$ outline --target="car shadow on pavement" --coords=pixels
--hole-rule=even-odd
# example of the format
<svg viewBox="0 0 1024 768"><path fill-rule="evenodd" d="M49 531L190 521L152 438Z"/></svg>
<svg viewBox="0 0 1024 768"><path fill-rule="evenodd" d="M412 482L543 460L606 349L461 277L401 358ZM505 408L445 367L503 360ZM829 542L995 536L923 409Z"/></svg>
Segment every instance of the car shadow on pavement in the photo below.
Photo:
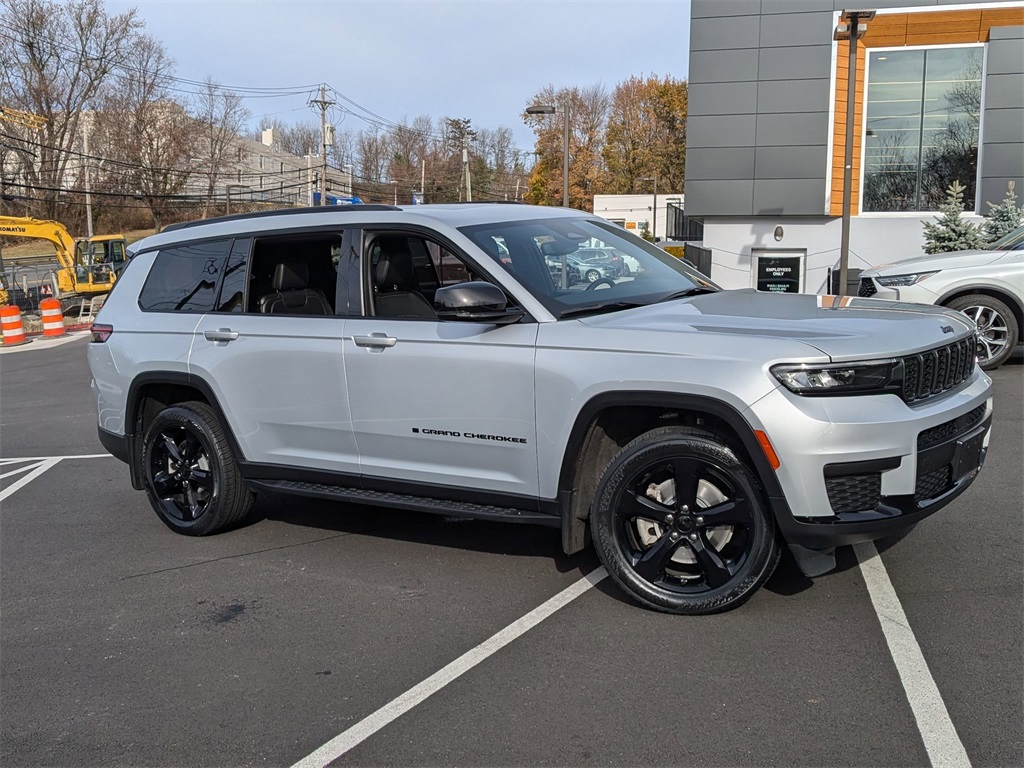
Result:
<svg viewBox="0 0 1024 768"><path fill-rule="evenodd" d="M249 527L266 520L339 533L365 536L473 551L482 553L551 559L560 574L577 570L586 574L598 564L596 555L591 548L570 557L562 552L558 528L537 525L496 522L435 514L261 492L244 526Z"/></svg>

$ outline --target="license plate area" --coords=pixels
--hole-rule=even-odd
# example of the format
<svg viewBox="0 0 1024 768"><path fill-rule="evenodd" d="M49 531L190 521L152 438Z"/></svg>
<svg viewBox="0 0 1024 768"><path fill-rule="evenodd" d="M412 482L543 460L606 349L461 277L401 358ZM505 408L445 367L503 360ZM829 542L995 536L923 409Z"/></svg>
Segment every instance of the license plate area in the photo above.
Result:
<svg viewBox="0 0 1024 768"><path fill-rule="evenodd" d="M965 476L970 474L980 467L982 459L985 430L981 429L956 441L956 449L953 464L953 476L955 480L959 480Z"/></svg>

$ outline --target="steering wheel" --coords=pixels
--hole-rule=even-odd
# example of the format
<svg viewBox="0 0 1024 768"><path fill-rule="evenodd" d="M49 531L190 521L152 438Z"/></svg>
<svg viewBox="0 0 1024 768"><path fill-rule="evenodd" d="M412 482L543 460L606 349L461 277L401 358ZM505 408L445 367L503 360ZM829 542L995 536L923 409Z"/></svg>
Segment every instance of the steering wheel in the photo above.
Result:
<svg viewBox="0 0 1024 768"><path fill-rule="evenodd" d="M597 289L599 287L613 287L616 285L615 281L609 278L601 278L589 284L585 290L589 291Z"/></svg>

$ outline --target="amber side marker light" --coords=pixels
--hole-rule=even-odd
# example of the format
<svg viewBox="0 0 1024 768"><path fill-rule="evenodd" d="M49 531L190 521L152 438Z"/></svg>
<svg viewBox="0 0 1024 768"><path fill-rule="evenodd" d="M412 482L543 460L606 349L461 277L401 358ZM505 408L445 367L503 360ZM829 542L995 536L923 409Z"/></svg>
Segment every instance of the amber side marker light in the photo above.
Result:
<svg viewBox="0 0 1024 768"><path fill-rule="evenodd" d="M766 433L760 430L755 430L754 433L761 447L773 470L776 470L780 467L781 463L775 451L774 450Z"/></svg>
<svg viewBox="0 0 1024 768"><path fill-rule="evenodd" d="M91 336L91 342L99 343L103 343L108 340L114 329L112 325L93 323L90 328Z"/></svg>

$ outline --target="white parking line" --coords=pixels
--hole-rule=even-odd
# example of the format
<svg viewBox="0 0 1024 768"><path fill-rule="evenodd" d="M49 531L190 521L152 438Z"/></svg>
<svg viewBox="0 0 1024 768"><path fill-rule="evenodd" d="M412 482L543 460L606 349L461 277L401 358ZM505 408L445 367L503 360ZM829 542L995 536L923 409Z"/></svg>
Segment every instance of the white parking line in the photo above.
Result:
<svg viewBox="0 0 1024 768"><path fill-rule="evenodd" d="M294 764L293 768L323 768L402 715L513 641L600 582L608 574L602 566L581 579L418 684Z"/></svg>
<svg viewBox="0 0 1024 768"><path fill-rule="evenodd" d="M970 768L970 760L950 718L948 712L883 564L874 545L869 542L854 547L866 585L932 766L946 768Z"/></svg>
<svg viewBox="0 0 1024 768"><path fill-rule="evenodd" d="M61 458L52 458L43 461L29 474L12 484L8 487L0 491L0 502L1 502L60 462Z"/></svg>
<svg viewBox="0 0 1024 768"><path fill-rule="evenodd" d="M22 463L29 463L29 465L0 474L0 480L31 470L29 474L0 491L0 503L63 460L105 458L110 457L110 454L89 454L85 455L51 456L47 457L19 457L13 458L9 457L0 459L0 466L9 466Z"/></svg>
<svg viewBox="0 0 1024 768"><path fill-rule="evenodd" d="M30 462L19 468L0 474L0 479L5 479L31 470L41 466L42 462ZM3 466L9 466L11 463L4 463Z"/></svg>

